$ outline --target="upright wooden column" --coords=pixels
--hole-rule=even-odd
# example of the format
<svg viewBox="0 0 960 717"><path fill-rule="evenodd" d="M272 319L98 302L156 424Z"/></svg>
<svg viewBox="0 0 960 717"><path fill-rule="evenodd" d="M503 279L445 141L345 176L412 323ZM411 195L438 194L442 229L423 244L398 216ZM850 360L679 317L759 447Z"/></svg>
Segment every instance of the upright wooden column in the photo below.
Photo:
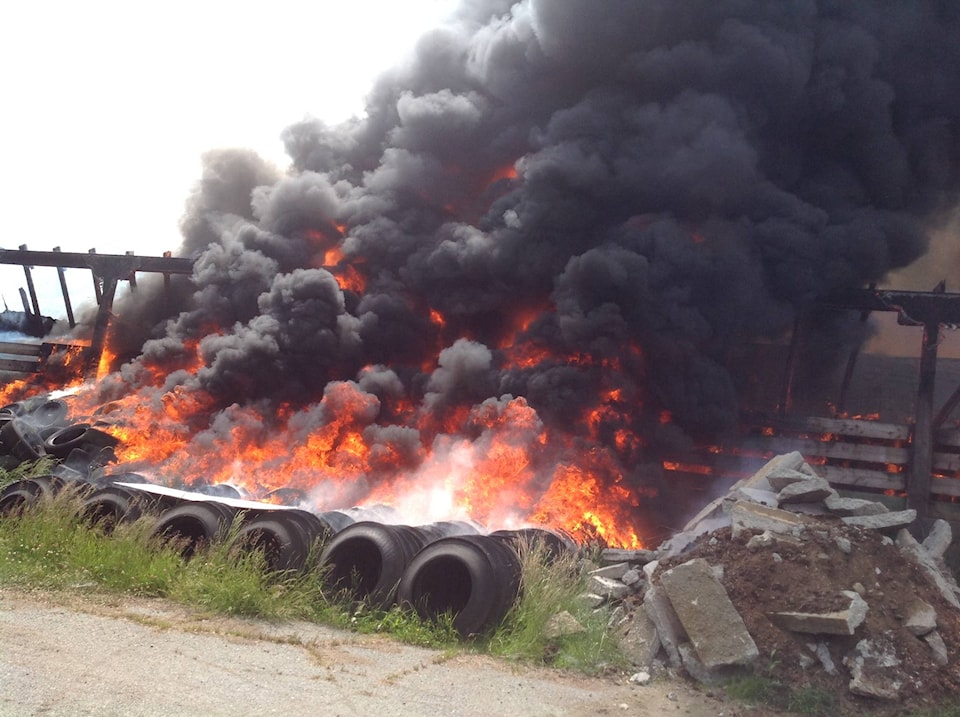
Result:
<svg viewBox="0 0 960 717"><path fill-rule="evenodd" d="M920 361L920 370L915 414L916 418L912 447L911 473L907 483L907 506L917 510L917 523L921 532L926 533L930 524L930 495L934 440L933 433L933 410L937 355L940 333L940 326L938 321L926 321L924 325Z"/></svg>

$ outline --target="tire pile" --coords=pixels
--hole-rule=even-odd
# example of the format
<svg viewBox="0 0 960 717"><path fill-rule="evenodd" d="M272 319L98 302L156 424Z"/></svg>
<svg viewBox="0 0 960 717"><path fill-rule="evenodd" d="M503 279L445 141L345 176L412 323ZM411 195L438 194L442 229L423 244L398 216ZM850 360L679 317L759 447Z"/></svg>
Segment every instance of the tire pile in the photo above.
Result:
<svg viewBox="0 0 960 717"><path fill-rule="evenodd" d="M106 528L146 516L153 520L152 535L175 542L186 559L224 537L236 523L235 544L243 549L262 550L269 571L302 571L315 544L322 546L319 563L330 589L383 609L397 603L412 606L422 618L431 620L452 613L454 627L462 637L480 634L499 625L521 592L519 546L541 540L550 558L578 549L568 535L540 528L484 533L473 523L452 521L416 526L390 524L370 519L381 514L358 508L320 513L245 500L234 487L221 484L191 493L150 485L141 475L110 470L118 440L95 424L67 422L67 405L59 399L36 399L0 407L0 468L8 469L45 457L58 461L50 474L17 481L0 490L0 518L21 510L70 486L79 493L81 517Z"/></svg>

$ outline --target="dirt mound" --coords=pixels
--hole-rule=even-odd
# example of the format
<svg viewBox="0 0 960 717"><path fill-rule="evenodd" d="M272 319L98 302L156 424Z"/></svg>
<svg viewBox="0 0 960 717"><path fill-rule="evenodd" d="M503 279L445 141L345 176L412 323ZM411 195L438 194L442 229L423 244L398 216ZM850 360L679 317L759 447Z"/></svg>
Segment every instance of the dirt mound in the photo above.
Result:
<svg viewBox="0 0 960 717"><path fill-rule="evenodd" d="M844 526L839 519L821 519L816 529L805 531L806 538L796 541L779 541L767 548L747 547L753 535L746 532L734 538L729 527L701 536L687 553L661 561L658 572L699 557L723 569L722 584L761 652L755 670L796 688L812 686L831 692L850 711L881 708L875 698L854 695L849 692L851 673L844 660L855 654L863 640L894 656L896 663L883 668L880 678L892 685L899 683L897 703L883 710L893 713L907 709L937 705L960 695L960 664L956 659L960 646L960 618L920 566L888 538L875 531ZM850 636L796 633L779 628L769 617L771 613L789 611L817 614L843 610L851 603L842 591L858 591L869 606L864 622ZM937 616L937 630L951 659L948 665L935 664L930 644L906 627L911 608L919 600L932 606ZM827 656L834 669L828 670L816 653L820 644L820 656ZM849 554L840 548L849 540Z"/></svg>

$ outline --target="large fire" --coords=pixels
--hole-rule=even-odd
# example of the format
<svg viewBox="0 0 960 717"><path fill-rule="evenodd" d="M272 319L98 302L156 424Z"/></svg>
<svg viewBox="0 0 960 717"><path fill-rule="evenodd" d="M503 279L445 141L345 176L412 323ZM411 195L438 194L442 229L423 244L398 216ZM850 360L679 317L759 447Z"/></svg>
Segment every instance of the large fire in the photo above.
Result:
<svg viewBox="0 0 960 717"><path fill-rule="evenodd" d="M455 519L472 520L490 529L538 525L561 529L581 540L634 548L644 544L640 507L653 491L629 486L623 465L643 442L630 430L629 414L640 406L622 387L604 389L581 415L570 415L567 429L548 428L525 398L505 393L498 398L439 405L429 391L392 390L378 394L363 388L366 376L377 373L400 385L398 375L382 366L366 366L355 379L330 380L318 401L223 405L223 400L183 379L206 369L202 341L188 341L161 361L139 358L120 368L113 348L108 346L96 370L96 380L84 384L79 378L56 385L38 378L7 384L1 394L5 403L44 391L68 388L71 419L95 420L121 441L116 450L119 471L139 473L156 482L183 488L227 482L257 500L297 503L316 512L372 503L394 506L410 523ZM618 358L596 359L582 352L559 357L525 335L533 323L548 307L547 301L520 307L502 334L496 361L520 371L547 361L590 373L620 367ZM322 258L343 291L363 292L362 262L349 262L338 245L325 245ZM419 369L426 375L445 369L440 343L428 344ZM448 320L436 309L425 307L427 318L440 334L448 330ZM101 383L123 383L125 393L103 402ZM636 360L642 352L634 345L624 349L627 360ZM208 337L218 335L209 325L198 333ZM312 237L326 243L326 236L318 232ZM171 374L182 378L169 386Z"/></svg>

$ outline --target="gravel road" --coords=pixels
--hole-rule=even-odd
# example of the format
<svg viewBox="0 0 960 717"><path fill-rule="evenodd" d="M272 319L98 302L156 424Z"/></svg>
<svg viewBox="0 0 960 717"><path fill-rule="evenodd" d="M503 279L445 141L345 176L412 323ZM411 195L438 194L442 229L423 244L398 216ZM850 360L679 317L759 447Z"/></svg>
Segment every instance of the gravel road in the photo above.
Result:
<svg viewBox="0 0 960 717"><path fill-rule="evenodd" d="M330 715L513 717L616 715L711 717L751 714L679 681L656 681L645 686L630 685L624 678L590 678L551 670L522 667L484 656L409 647L382 636L364 636L307 623L277 623L210 616L161 600L80 597L0 589L0 716L157 716Z"/></svg>

